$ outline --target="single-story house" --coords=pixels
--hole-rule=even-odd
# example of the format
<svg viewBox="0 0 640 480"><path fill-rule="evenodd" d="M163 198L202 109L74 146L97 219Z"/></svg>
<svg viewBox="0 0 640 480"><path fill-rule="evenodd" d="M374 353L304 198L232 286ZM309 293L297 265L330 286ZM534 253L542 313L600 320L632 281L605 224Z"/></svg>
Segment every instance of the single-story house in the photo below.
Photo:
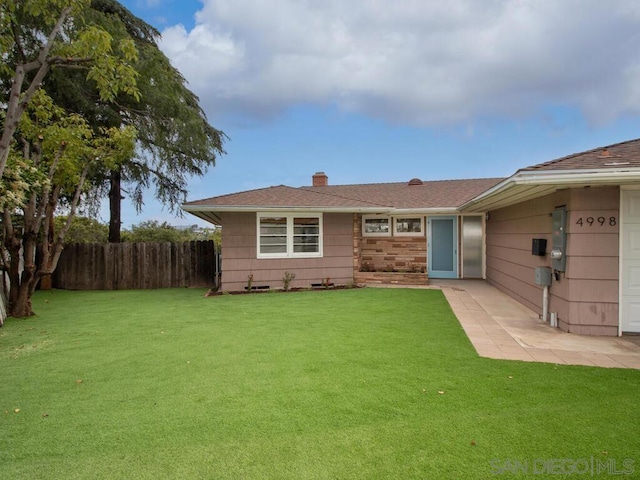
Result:
<svg viewBox="0 0 640 480"><path fill-rule="evenodd" d="M291 287L309 287L313 285L369 283L422 284L436 278L483 279L535 311L548 316L563 331L595 335L619 335L624 332L640 332L640 139L587 151L521 169L509 177L435 181L424 181L417 178L398 183L331 185L323 172L313 174L311 186L291 187L280 185L184 203L183 210L222 227L222 291L237 291L249 288L282 288L285 274L295 275Z"/></svg>

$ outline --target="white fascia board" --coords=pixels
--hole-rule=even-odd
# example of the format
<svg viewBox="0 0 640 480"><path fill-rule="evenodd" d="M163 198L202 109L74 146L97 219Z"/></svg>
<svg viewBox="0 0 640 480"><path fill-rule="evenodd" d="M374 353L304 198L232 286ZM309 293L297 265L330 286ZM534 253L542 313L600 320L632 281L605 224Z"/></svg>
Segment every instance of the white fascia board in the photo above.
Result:
<svg viewBox="0 0 640 480"><path fill-rule="evenodd" d="M400 209L396 209L389 211L393 215L419 215L448 214L454 214L458 212L458 207L434 207L432 208L422 208Z"/></svg>
<svg viewBox="0 0 640 480"><path fill-rule="evenodd" d="M640 168L622 170L614 169L600 170L572 170L545 172L524 172L514 175L516 185L538 184L542 185L547 184L578 184L591 183L595 184L600 183L622 183L630 181L634 182L640 180Z"/></svg>
<svg viewBox="0 0 640 480"><path fill-rule="evenodd" d="M580 169L557 171L531 171L519 172L501 182L460 206L461 210L480 202L490 197L501 193L513 187L520 185L555 185L592 184L616 184L628 182L640 182L640 168L628 168L626 169L594 169L588 170Z"/></svg>
<svg viewBox="0 0 640 480"><path fill-rule="evenodd" d="M264 212L313 212L346 213L383 214L392 215L405 215L412 214L417 215L440 214L452 214L458 211L457 207L412 208L408 209L396 209L388 207L382 207L378 208L370 207L300 207L296 207L248 206L222 206L200 205L184 205L180 208L190 213L203 212L230 213L250 213L259 211Z"/></svg>
<svg viewBox="0 0 640 480"><path fill-rule="evenodd" d="M394 210L387 207L381 207L377 208L369 207L332 207L310 206L287 206L289 207L261 205L263 206L223 206L201 205L184 205L180 208L190 213L199 212L236 213L250 213L259 211L280 212L289 212L293 211L306 212L352 213L389 213Z"/></svg>

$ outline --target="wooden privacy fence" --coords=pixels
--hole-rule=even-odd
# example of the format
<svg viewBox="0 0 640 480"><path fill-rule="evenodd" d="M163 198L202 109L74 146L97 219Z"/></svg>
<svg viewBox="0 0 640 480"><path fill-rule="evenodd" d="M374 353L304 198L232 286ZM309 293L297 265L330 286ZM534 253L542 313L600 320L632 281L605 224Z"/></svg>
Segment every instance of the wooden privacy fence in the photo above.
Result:
<svg viewBox="0 0 640 480"><path fill-rule="evenodd" d="M69 244L65 246L52 279L53 287L72 290L100 290L147 289L181 287L216 287L219 274L220 256L213 241L190 241L192 242L171 243Z"/></svg>

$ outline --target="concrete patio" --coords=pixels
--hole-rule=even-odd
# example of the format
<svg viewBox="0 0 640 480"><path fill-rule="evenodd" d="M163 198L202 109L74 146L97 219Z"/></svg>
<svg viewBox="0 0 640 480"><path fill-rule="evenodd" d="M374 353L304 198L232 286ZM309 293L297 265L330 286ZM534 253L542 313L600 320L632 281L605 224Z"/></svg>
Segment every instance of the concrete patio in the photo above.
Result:
<svg viewBox="0 0 640 480"><path fill-rule="evenodd" d="M640 346L636 344L639 337L633 337L631 342L625 337L596 337L567 333L551 327L542 321L536 313L482 280L430 280L430 288L440 288L443 292L478 354L488 358L589 366L640 369Z"/></svg>

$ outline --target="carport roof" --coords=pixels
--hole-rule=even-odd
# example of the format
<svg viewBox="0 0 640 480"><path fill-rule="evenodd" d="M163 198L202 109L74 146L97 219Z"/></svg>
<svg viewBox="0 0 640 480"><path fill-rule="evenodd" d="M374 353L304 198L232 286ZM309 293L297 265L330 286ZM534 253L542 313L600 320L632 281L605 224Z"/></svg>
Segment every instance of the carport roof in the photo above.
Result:
<svg viewBox="0 0 640 480"><path fill-rule="evenodd" d="M560 189L593 186L634 185L640 184L640 138L570 155L546 162L520 169L515 174L463 204L460 209L465 212L486 212L550 194Z"/></svg>
<svg viewBox="0 0 640 480"><path fill-rule="evenodd" d="M520 169L518 172L549 171L574 170L587 170L600 169L607 170L620 169L621 167L634 168L640 168L640 138L603 147L599 147L585 152L576 153L546 162Z"/></svg>

